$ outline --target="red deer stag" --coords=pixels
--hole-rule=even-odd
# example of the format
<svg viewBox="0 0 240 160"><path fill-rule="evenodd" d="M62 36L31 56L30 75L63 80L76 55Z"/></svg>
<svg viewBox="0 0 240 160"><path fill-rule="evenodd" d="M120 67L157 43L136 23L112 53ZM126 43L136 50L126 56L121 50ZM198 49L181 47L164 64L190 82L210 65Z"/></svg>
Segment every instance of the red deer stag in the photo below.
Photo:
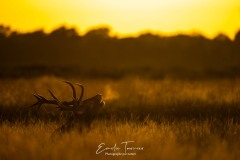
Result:
<svg viewBox="0 0 240 160"><path fill-rule="evenodd" d="M76 92L75 88L73 84L67 81L63 81L71 87L73 94L73 99L70 101L61 101L55 96L51 90L48 90L51 95L53 99L49 100L42 96L38 94L33 94L33 95L37 100L38 101L31 106L32 107L37 105L39 109L43 104L49 104L56 105L59 110L62 111L70 111L74 114L67 119L66 123L65 123L55 130L55 132L59 132L61 133L69 131L75 126L77 126L81 132L84 127L90 127L91 123L98 112L105 104L105 103L101 94L96 95L91 98L83 100L84 89L83 85L76 83L75 85L79 86L81 89L81 93L78 99L76 96Z"/></svg>

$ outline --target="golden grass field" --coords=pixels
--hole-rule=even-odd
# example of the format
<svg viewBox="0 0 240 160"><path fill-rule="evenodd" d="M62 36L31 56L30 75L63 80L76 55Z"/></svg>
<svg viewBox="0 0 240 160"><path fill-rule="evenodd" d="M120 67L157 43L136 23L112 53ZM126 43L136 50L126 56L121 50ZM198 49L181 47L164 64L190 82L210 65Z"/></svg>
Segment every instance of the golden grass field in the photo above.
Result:
<svg viewBox="0 0 240 160"><path fill-rule="evenodd" d="M60 81L65 79L51 76L43 76L34 78L4 78L0 79L0 159L111 159L196 159L200 160L213 159L238 159L240 156L240 79L219 79L197 80L186 80L180 79L176 80L168 78L157 80L132 77L117 80L103 79L91 79L71 78L66 80L74 82L81 82L85 87L85 93L84 98L88 98L98 93L102 93L106 102L106 106L92 124L90 129L86 129L81 133L74 129L71 131L62 135L54 135L54 131L62 122L58 111L51 106L44 106L38 111L26 108L35 102L35 100L31 93L38 93L46 97L51 98L47 90L49 88L62 100L68 100L72 98L70 87ZM105 147L112 148L115 144L122 149L114 152L124 152L121 142L134 141L127 146L132 147L143 147L143 150L136 150L132 151L137 155L119 156L104 155L104 150L101 154L96 154L98 147L101 143L105 143Z"/></svg>

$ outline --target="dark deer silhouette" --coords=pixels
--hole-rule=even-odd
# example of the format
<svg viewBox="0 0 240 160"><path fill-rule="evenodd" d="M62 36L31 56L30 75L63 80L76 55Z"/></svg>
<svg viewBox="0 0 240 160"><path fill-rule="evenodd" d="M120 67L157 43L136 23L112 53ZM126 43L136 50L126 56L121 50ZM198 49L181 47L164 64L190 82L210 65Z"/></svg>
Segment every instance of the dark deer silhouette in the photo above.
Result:
<svg viewBox="0 0 240 160"><path fill-rule="evenodd" d="M65 123L55 130L55 132L63 133L66 132L70 131L72 128L76 126L81 132L85 127L89 128L94 118L98 112L105 104L105 103L101 94L98 94L88 99L82 100L83 98L84 92L84 88L82 84L76 83L75 85L79 86L81 89L81 93L78 99L76 96L76 92L75 88L73 84L67 81L63 81L71 87L73 94L73 99L70 101L61 101L55 96L51 90L48 90L51 95L53 99L49 100L42 96L38 94L33 94L33 95L37 100L38 101L29 107L31 107L38 106L38 110L43 104L49 104L56 105L59 110L60 111L64 112L65 111L69 111L73 113L67 120Z"/></svg>

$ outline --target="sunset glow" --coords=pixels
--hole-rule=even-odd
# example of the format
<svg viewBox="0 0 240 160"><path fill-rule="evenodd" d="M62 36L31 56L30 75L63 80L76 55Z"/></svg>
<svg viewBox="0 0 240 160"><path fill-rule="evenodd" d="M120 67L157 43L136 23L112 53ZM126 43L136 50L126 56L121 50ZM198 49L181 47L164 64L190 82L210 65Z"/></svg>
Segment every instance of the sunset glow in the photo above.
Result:
<svg viewBox="0 0 240 160"><path fill-rule="evenodd" d="M43 29L48 32L60 25L65 25L78 28L79 32L83 34L90 28L95 26L104 25L111 26L113 33L122 36L136 35L141 32L149 31L166 35L180 33L185 33L189 34L194 33L200 33L210 38L212 38L218 34L221 33L227 34L229 37L233 38L235 34L240 28L240 0L201 0L196 1L188 0L90 0L86 1L80 0L34 0L9 0L1 3L0 10L1 14L0 19L0 24L7 25L14 29L24 32L31 31L38 29Z"/></svg>

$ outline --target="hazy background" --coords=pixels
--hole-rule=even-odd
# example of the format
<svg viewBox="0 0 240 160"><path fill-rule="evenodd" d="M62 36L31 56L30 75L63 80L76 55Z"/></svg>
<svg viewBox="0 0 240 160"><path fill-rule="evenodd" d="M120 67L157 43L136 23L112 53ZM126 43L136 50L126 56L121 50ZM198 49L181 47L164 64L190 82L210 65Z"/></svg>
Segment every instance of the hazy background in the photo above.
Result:
<svg viewBox="0 0 240 160"><path fill-rule="evenodd" d="M240 2L237 0L203 0L199 1L183 0L106 0L91 0L87 1L79 0L37 0L33 1L27 0L10 0L1 2L0 11L0 77L16 77L46 75L91 77L96 78L119 78L129 76L135 76L153 78L175 77L194 78L225 77L238 77L240 72Z"/></svg>
<svg viewBox="0 0 240 160"><path fill-rule="evenodd" d="M143 76L153 78L162 78L167 76L174 77L199 78L214 77L238 77L240 74L240 33L239 31L232 41L225 34L220 34L211 40L199 34L189 36L180 34L175 36L163 36L150 33L141 34L136 37L119 38L110 35L110 29L105 27L92 29L83 35L79 35L75 28L60 27L47 34L42 30L26 33L22 33L12 30L8 27L0 25L0 68L1 66L0 74L2 77L7 76L34 76L48 74L62 76L76 76L108 78L119 78L127 76Z"/></svg>

